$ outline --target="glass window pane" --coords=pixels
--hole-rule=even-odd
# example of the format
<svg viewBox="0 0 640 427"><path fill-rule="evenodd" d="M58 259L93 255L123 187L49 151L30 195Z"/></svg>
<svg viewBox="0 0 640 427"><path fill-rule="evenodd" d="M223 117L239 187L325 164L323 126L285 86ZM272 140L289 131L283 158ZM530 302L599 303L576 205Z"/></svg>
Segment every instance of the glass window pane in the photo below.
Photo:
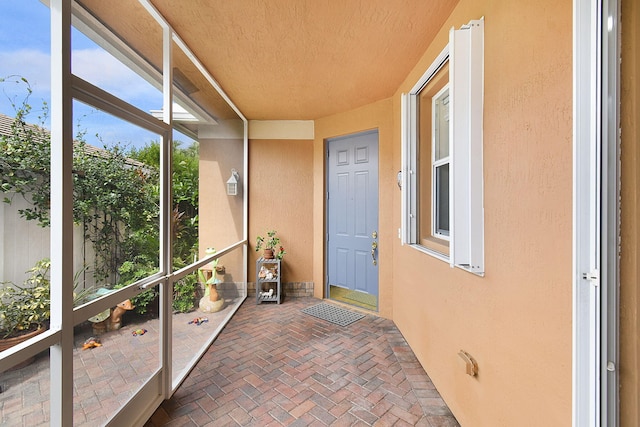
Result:
<svg viewBox="0 0 640 427"><path fill-rule="evenodd" d="M74 426L93 426L106 424L151 377L160 367L159 347L160 331L158 294L159 285L144 291L132 300L125 300L113 309L74 328ZM144 310L140 310L141 301L145 301Z"/></svg>
<svg viewBox="0 0 640 427"><path fill-rule="evenodd" d="M449 165L448 163L435 168L435 191L436 195L435 200L436 205L435 210L436 214L435 225L435 233L447 236L449 235Z"/></svg>
<svg viewBox="0 0 640 427"><path fill-rule="evenodd" d="M39 330L43 331L49 328L50 306L50 169L50 32L49 9L39 0L10 0L2 2L0 18L0 315L0 337L11 338L12 343ZM42 364L31 365L25 368L0 374L0 384L6 392L0 395L0 402L13 402L10 407L0 404L0 423L8 422L11 426L18 416L16 424L39 424L48 409L48 389L41 391L37 380L31 379L41 365L48 371L48 360ZM26 399L30 407L24 410L25 418L21 418L21 409ZM12 393L17 390L22 390L24 401ZM0 351L10 347L4 343ZM28 395L32 390L37 396Z"/></svg>
<svg viewBox="0 0 640 427"><path fill-rule="evenodd" d="M97 21L91 16L99 16L103 19L116 18L120 12L118 6L112 3L108 5L93 1L83 1L75 17L72 35L71 67L73 74L146 112L159 118L156 113L162 106L161 54L162 42L162 32L160 27L142 8L137 2L127 2L126 6L128 13L140 13L135 26L127 25L120 19L115 22L109 22L110 29L122 31L127 41L144 40L144 50L136 51L124 48L121 39L107 33L103 22ZM147 53L148 57L140 57L139 51ZM95 12L104 13L104 15L96 15ZM108 14L105 5L110 9ZM117 27L110 27L113 23Z"/></svg>
<svg viewBox="0 0 640 427"><path fill-rule="evenodd" d="M440 164L449 155L448 136L448 103L449 61L446 61L420 92L418 96L418 183L418 241L425 246L431 245L435 237L443 238L444 234L435 232L438 228L437 221L438 212L436 207L437 187L434 181L436 177L434 161ZM442 252L447 252L445 240L430 248Z"/></svg>
<svg viewBox="0 0 640 427"><path fill-rule="evenodd" d="M444 91L438 94L434 99L434 121L434 160L437 161L449 156L449 90L448 86Z"/></svg>
<svg viewBox="0 0 640 427"><path fill-rule="evenodd" d="M241 303L246 295L244 287L243 256L243 248L239 248L221 257L216 261L205 266L197 273L192 274L174 284L173 301L172 332L173 337L172 342L173 355L172 360L172 374L174 385L187 373L191 365L197 361L198 354L205 349L207 344L220 329L222 324L231 314L237 305Z"/></svg>
<svg viewBox="0 0 640 427"><path fill-rule="evenodd" d="M159 271L159 172L155 165L145 163L145 157L135 158L140 147L160 139L158 135L147 131L99 110L91 109L78 101L74 101L74 117L80 117L74 148L74 218L77 234L74 246L74 257L75 271L81 275L77 293L85 288L90 295L90 290L111 289L135 282Z"/></svg>
<svg viewBox="0 0 640 427"><path fill-rule="evenodd" d="M0 374L0 383L2 387L0 410L1 426L26 426L49 425L50 417L49 405L50 399L50 365L48 352L43 352L26 362Z"/></svg>
<svg viewBox="0 0 640 427"><path fill-rule="evenodd" d="M173 269L177 270L186 266L198 259L199 209L199 144L196 140L174 129L173 136L173 169L172 173L173 197L172 205L173 255Z"/></svg>

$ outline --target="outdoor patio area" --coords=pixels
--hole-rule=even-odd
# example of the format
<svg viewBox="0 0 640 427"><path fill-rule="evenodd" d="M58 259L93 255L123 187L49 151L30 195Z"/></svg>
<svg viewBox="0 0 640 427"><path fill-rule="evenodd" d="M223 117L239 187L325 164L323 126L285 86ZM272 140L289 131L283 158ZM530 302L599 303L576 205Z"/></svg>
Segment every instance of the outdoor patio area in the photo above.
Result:
<svg viewBox="0 0 640 427"><path fill-rule="evenodd" d="M287 298L283 304L257 304L250 296L242 305L171 399L165 401L145 426L228 426L307 425L454 426L458 424L398 330L391 321L370 314L344 327L305 314L301 310L323 302L313 298ZM76 328L74 359L74 425L102 425L158 367L158 319L150 319L143 323L125 323L122 329L101 335L102 347L82 350L83 341L93 333L86 323ZM0 374L0 425L49 425L49 366L47 354L42 354L29 366ZM188 322L203 313L196 312L173 315L174 366L185 366L233 307L230 301L222 312L207 315L208 321L198 326ZM135 333L145 329L143 336Z"/></svg>
<svg viewBox="0 0 640 427"><path fill-rule="evenodd" d="M123 315L123 325L121 329L96 335L87 321L74 328L74 426L89 426L104 425L127 401L159 367L159 321L156 315L141 317L128 312ZM50 378L48 353L44 352L37 356L34 362L22 368L0 373L0 426L28 426L49 425L49 410ZM236 297L226 299L224 308L220 312L204 314L198 311L187 313L176 313L172 315L173 332L172 337L174 346L173 356L174 378L186 366L242 299ZM99 337L102 346L83 350L84 341L93 336ZM199 325L190 322L199 317L206 317L207 321Z"/></svg>
<svg viewBox="0 0 640 427"><path fill-rule="evenodd" d="M286 299L283 304L255 304L253 298L248 298L171 399L164 402L147 423L146 427L169 426L362 426L418 426L447 427L459 425L392 321L370 315L344 327L305 314L300 310L323 302L313 298Z"/></svg>

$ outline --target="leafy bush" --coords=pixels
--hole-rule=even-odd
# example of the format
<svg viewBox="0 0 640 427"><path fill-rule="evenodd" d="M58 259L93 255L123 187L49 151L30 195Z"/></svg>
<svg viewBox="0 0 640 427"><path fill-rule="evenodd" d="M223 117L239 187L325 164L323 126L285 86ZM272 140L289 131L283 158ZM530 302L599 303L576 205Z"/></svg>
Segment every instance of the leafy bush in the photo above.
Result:
<svg viewBox="0 0 640 427"><path fill-rule="evenodd" d="M21 286L10 282L3 282L0 291L0 338L18 336L44 326L50 320L50 279L49 275L51 264L50 260L46 258L37 262L32 268L27 271L28 277ZM85 303L91 294L96 291L92 288L81 289L80 278L84 268L74 275L74 306Z"/></svg>
<svg viewBox="0 0 640 427"><path fill-rule="evenodd" d="M115 288L121 288L151 275L158 271L158 268L150 262L145 263L141 263L133 261L125 261L122 265L119 270L121 281ZM137 295L130 300L135 307L134 311L139 314L143 315L151 310L157 312L158 291L156 285Z"/></svg>
<svg viewBox="0 0 640 427"><path fill-rule="evenodd" d="M0 289L0 338L18 336L43 326L50 319L50 282L48 276L50 265L50 261L46 259L37 262L35 266L28 271L30 275L21 286L10 283L4 283L5 286Z"/></svg>
<svg viewBox="0 0 640 427"><path fill-rule="evenodd" d="M195 307L196 291L198 285L195 274L191 274L174 284L173 299L173 310L176 312L184 313L192 311Z"/></svg>
<svg viewBox="0 0 640 427"><path fill-rule="evenodd" d="M86 240L91 242L96 256L92 271L97 279L110 279L121 287L157 272L159 248L160 146L158 141L152 141L140 149L132 149L127 152L118 144L97 151L84 142L86 131L80 130L74 141L73 177L74 203L73 208L74 222L83 226ZM0 189L5 203L11 204L14 197L19 196L28 201L30 206L20 211L22 217L45 227L50 226L50 169L51 149L50 132L44 128L49 109L44 105L37 125L27 124L27 116L33 111L27 100L32 92L29 82L20 76L0 77L0 83L25 85L26 95L22 102L12 102L16 115L8 135L0 135ZM198 251L199 158L197 141L184 148L179 141L174 141L172 188L174 210L172 220L175 264L183 266L189 263ZM147 313L149 304L156 299L157 290L151 289L133 299L137 313Z"/></svg>

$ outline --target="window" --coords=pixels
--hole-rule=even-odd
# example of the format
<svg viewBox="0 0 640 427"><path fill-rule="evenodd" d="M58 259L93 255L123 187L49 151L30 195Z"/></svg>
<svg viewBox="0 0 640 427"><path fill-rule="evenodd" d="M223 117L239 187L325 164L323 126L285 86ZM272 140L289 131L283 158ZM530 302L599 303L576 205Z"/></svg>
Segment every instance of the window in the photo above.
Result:
<svg viewBox="0 0 640 427"><path fill-rule="evenodd" d="M402 226L401 235L403 242L456 266L480 275L484 274L484 259L482 143L483 83L483 20L476 20L458 30L451 30L450 41L409 93L403 96L402 107L403 150L402 159Z"/></svg>
<svg viewBox="0 0 640 427"><path fill-rule="evenodd" d="M450 164L449 147L450 142L449 135L449 89L447 84L432 100L433 120L432 119L433 128L432 149L433 155L432 166L433 174L432 197L433 221L433 236L448 239L450 233L449 218L449 162Z"/></svg>

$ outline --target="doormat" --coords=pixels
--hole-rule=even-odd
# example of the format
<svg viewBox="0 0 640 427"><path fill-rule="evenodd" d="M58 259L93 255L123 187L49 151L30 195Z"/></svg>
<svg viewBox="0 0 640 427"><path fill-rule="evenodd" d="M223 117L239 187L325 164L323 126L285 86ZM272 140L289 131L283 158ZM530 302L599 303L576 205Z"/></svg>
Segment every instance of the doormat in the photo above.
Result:
<svg viewBox="0 0 640 427"><path fill-rule="evenodd" d="M322 303L305 308L301 310L304 313L341 326L346 326L364 317L365 315L347 310L330 304Z"/></svg>

